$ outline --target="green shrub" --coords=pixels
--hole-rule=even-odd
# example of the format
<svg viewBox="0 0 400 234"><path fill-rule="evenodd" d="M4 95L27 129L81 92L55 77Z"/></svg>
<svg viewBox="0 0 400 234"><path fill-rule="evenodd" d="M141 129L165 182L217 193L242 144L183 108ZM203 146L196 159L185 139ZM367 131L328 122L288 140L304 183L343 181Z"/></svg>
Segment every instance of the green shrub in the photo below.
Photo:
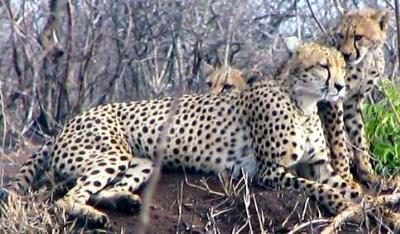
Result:
<svg viewBox="0 0 400 234"><path fill-rule="evenodd" d="M363 111L365 123L365 128L366 136L370 143L372 153L376 161L376 170L381 173L386 174L393 174L400 171L400 124L399 120L400 112L400 85L394 83L387 80L385 80L379 88L385 94L386 92L385 98L373 104L369 103L365 104Z"/></svg>

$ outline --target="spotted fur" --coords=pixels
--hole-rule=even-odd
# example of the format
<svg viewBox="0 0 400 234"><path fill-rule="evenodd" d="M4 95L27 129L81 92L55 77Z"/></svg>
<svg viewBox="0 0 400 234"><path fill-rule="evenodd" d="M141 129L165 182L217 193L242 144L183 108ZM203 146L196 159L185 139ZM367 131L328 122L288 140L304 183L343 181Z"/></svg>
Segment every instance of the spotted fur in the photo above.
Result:
<svg viewBox="0 0 400 234"><path fill-rule="evenodd" d="M366 95L368 95L383 75L385 63L383 50L382 48L387 36L387 27L390 14L387 9L376 10L372 9L363 9L346 12L336 30L329 32L325 40L329 44L339 49L346 59L347 63L346 87L347 91L346 98L342 101L334 103L319 103L319 112L323 122L327 140L330 146L333 167L340 172L340 173L348 182L353 184L353 176L350 172L350 163L356 168L356 176L364 183L368 185L372 188L376 187L380 182L380 178L374 173L370 160L369 145L364 135L364 125L361 113L361 107ZM227 72L224 73L224 79L220 79L220 73L216 73L210 77L210 82L211 92L216 93L220 93L222 89L238 91L244 90L247 86L243 85L247 78L237 70L235 73L241 75L233 75ZM282 70L285 71L285 65ZM347 143L349 139L350 145Z"/></svg>
<svg viewBox="0 0 400 234"><path fill-rule="evenodd" d="M327 134L332 153L332 163L334 168L339 171L342 176L350 181L352 178L349 167L350 160L346 144L347 138L351 144L349 148L352 155L351 159L352 163L356 169L356 175L361 181L373 188L379 184L379 178L374 172L370 161L369 146L364 133L364 125L361 110L362 104L365 98L371 91L383 75L385 63L383 49L383 45L387 36L387 31L390 14L387 9L373 10L375 9L352 10L344 14L336 30L328 36L328 41L333 46L337 47L345 57L347 64L347 71L346 80L347 94L343 102L322 104L319 109Z"/></svg>
<svg viewBox="0 0 400 234"><path fill-rule="evenodd" d="M345 62L339 52L334 49L311 43L292 46L293 56L289 61L286 72L280 77L279 81L267 80L257 83L242 92L226 92L221 94L189 95L178 98L167 97L163 99L109 104L91 109L68 121L60 132L36 154L24 164L13 182L8 186L9 190L1 189L0 194L6 194L10 197L26 193L42 174L48 174L61 181L74 181L75 185L56 204L71 214L89 216L92 220L102 223L107 222L107 216L102 212L88 205L89 200L99 203L105 203L113 207L120 207L119 201L123 201L134 209L140 201L135 193L140 186L147 181L152 172L154 157L161 157L165 166L175 168L184 167L195 171L217 173L229 170L235 177L243 170L249 173L258 183L305 193L333 212L338 212L359 198L359 191L348 188L342 177L336 174L331 165L320 121L317 115L317 102L321 100L336 101L344 95ZM302 177L291 172L300 165L307 165L312 168L313 173Z"/></svg>

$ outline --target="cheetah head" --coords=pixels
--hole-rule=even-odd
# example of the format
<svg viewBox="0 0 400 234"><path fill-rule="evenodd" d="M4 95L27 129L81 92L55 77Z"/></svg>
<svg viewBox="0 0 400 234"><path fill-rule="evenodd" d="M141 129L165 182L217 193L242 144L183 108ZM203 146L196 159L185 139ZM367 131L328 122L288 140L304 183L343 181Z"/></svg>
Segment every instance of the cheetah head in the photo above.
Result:
<svg viewBox="0 0 400 234"><path fill-rule="evenodd" d="M209 88L211 93L215 94L219 94L225 91L231 90L236 91L241 91L247 88L247 82L245 77L243 73L239 70L232 67L227 66L223 66L219 68L215 68L208 64L204 64L204 72L206 77L206 83Z"/></svg>
<svg viewBox="0 0 400 234"><path fill-rule="evenodd" d="M262 72L256 68L240 70L236 68L229 66L224 66L215 68L208 64L204 64L203 69L203 73L206 78L206 82L212 94L219 94L226 91L240 92L244 90L257 81L263 76Z"/></svg>
<svg viewBox="0 0 400 234"><path fill-rule="evenodd" d="M286 46L293 56L288 63L288 69L291 89L295 97L301 100L303 107L312 106L317 102L322 100L331 101L337 101L345 96L345 85L346 63L339 51L338 51L332 47L327 47L314 43L300 43L295 37L285 38Z"/></svg>
<svg viewBox="0 0 400 234"><path fill-rule="evenodd" d="M335 34L335 40L337 44L337 47L343 55L346 61L351 64L355 65L361 62L366 54L371 50L380 46L385 42L387 36L388 22L390 18L390 13L388 9L382 9L378 10L372 9L364 9L362 10L357 10L349 11L343 15Z"/></svg>

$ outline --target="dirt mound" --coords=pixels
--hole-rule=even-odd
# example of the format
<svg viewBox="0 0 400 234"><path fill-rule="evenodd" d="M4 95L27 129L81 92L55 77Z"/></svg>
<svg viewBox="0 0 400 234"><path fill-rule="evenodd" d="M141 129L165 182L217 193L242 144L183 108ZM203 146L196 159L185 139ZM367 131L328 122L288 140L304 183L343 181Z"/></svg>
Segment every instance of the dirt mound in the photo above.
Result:
<svg viewBox="0 0 400 234"><path fill-rule="evenodd" d="M264 232L271 233L288 233L296 224L313 220L320 216L315 205L302 195L294 192L280 191L259 187L245 183L245 180L236 181L230 180L223 182L215 176L207 176L196 174L187 174L175 172L164 172L157 186L150 208L150 223L147 228L147 233L260 233ZM129 216L105 211L109 215L112 227L109 231L120 233L135 233L139 219L138 215ZM13 164L3 163L0 171L3 176L3 182L9 180L16 172L18 167ZM311 227L304 229L308 232L317 231L315 225L311 231ZM355 227L349 233L354 233L359 229ZM19 162L24 160L25 156L17 158Z"/></svg>
<svg viewBox="0 0 400 234"><path fill-rule="evenodd" d="M242 228L245 233L251 229L256 233L260 233L262 228L268 232L286 231L301 220L310 218L309 212L303 213L306 199L296 193L280 192L262 188L256 188L252 185L247 192L245 187L239 192L226 195L224 192L223 186L216 177L209 177L205 178L200 175L187 175L187 183L184 175L179 173L164 173L157 189L154 195L150 214L151 222L148 228L148 233L167 233L187 231L196 233L215 232L218 230L222 233L229 233L233 230L239 230ZM116 215L111 215L111 219L115 230L119 230L123 229L128 233L135 233L130 227L135 226L138 221L138 216L124 217Z"/></svg>

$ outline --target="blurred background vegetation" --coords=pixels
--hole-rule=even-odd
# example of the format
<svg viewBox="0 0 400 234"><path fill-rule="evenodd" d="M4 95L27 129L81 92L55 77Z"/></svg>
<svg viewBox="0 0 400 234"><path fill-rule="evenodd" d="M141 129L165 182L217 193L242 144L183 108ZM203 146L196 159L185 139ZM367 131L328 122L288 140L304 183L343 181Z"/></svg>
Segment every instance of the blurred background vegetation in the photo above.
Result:
<svg viewBox="0 0 400 234"><path fill-rule="evenodd" d="M269 74L287 57L281 43L283 37L295 35L307 41L320 39L324 29L328 30L337 23L339 5L347 10L367 7L378 8L385 7L394 10L394 1L372 0L278 0L274 1L266 0L124 0L117 1L103 0L40 0L20 1L0 0L0 147L2 155L24 146L38 145L56 132L65 120L90 107L110 102L152 98L168 95L180 95L184 93L198 93L206 91L202 67L204 63L216 65L227 64L240 68L256 68ZM372 144L372 150L376 157L379 171L394 172L400 165L400 136L399 124L400 106L397 40L395 33L395 18L393 13L389 37L385 46L386 58L386 72L385 93L380 87L369 99L364 111L367 124L367 135Z"/></svg>
<svg viewBox="0 0 400 234"><path fill-rule="evenodd" d="M376 169L380 172L386 174L398 174L400 171L400 97L400 84L392 82L388 80L384 80L379 88L379 89L386 97L366 104L363 111L364 115L366 132L367 137L371 144L371 150L375 160Z"/></svg>

